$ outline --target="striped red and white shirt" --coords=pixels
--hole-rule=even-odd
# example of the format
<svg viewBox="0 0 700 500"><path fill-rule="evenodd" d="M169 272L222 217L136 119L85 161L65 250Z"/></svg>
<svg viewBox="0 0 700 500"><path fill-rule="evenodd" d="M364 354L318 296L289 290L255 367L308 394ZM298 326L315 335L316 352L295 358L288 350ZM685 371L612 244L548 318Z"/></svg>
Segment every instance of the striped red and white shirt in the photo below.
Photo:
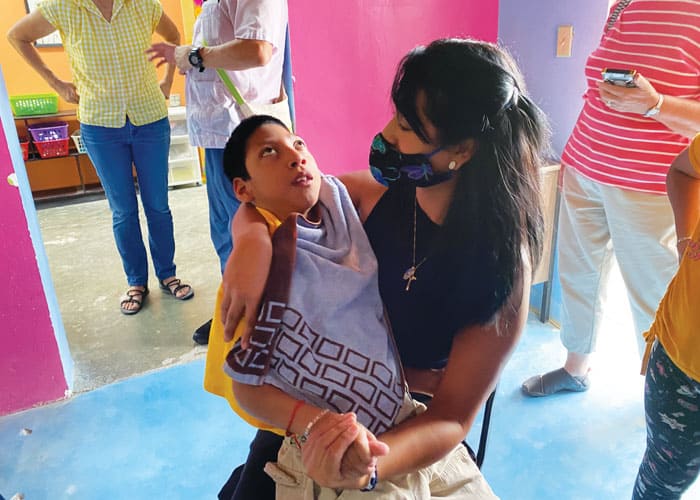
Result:
<svg viewBox="0 0 700 500"><path fill-rule="evenodd" d="M689 139L672 131L654 119L635 114L617 112L607 107L601 100L597 87L603 68L637 69L662 94L683 98L700 99L700 0L632 0L609 30L604 33L599 46L589 57L586 64L587 91L584 95L584 105L562 155L562 163L575 169L584 176L601 183L631 190L662 194L666 192L665 177L672 160L689 144Z"/></svg>

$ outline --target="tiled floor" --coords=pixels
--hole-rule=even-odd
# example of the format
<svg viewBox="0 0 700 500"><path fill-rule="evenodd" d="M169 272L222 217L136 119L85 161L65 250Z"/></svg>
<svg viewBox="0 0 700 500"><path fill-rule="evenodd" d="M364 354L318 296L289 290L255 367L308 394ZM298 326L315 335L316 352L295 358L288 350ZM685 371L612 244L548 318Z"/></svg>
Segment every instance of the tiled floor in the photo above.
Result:
<svg viewBox="0 0 700 500"><path fill-rule="evenodd" d="M183 275L193 278L198 295L191 303L173 304L156 294L145 311L123 324L114 306L122 285L119 268L108 277L103 269L114 268L114 263L95 264L94 271L111 284L95 304L70 289L57 291L78 373L87 375L79 381L83 391L67 401L0 418L0 494L8 500L21 493L26 500L85 499L213 499L232 468L244 458L253 431L232 413L225 401L202 391L203 349L192 347L190 330L208 315L217 281L216 264L206 233L206 207L201 188L173 192L175 228L187 234L178 237L178 259ZM625 304L616 281L615 301L605 327L590 392L542 399L526 399L519 391L520 382L536 372L560 366L564 354L555 328L531 319L521 342L502 376L495 403L484 473L498 495L505 500L628 500L645 440L642 401L642 379L638 374L639 363ZM686 500L700 499L700 482L685 495ZM55 282L57 271L70 274L56 258L51 264ZM196 260L209 259L203 264L215 270L196 272ZM199 229L187 229L183 221L188 215ZM480 425L475 425L470 441L476 443ZM104 311L90 312L105 302ZM45 235L49 249L54 239Z"/></svg>

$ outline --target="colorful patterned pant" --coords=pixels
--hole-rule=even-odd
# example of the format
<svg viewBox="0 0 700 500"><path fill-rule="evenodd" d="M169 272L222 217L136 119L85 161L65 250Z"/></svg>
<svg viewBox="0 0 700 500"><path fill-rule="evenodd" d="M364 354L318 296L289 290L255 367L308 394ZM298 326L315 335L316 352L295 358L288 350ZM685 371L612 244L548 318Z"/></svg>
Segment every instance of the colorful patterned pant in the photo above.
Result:
<svg viewBox="0 0 700 500"><path fill-rule="evenodd" d="M634 487L633 500L650 499L662 499L667 500L680 499L682 494L696 479L700 470L700 383L685 375L670 359L661 345L657 343L651 356L646 377L645 390L645 406L647 430L647 446Z"/></svg>

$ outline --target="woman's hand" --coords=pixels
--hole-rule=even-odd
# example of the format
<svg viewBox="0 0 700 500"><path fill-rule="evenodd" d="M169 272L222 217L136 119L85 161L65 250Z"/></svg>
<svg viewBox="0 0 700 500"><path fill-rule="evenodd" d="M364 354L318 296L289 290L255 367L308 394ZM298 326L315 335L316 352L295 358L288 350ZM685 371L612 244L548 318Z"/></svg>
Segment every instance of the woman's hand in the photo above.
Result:
<svg viewBox="0 0 700 500"><path fill-rule="evenodd" d="M378 457L388 454L390 448L386 444L380 441L368 430L362 426L361 431L353 443L352 443L343 456L340 467L341 474L344 478L357 477L362 478L373 473L376 466Z"/></svg>
<svg viewBox="0 0 700 500"><path fill-rule="evenodd" d="M51 85L53 89L57 92L62 99L69 103L74 104L79 104L80 97L75 86L72 82L67 82L62 80L56 79Z"/></svg>
<svg viewBox="0 0 700 500"><path fill-rule="evenodd" d="M387 454L389 450L387 445L379 441L365 428L357 422L354 414L340 415L340 420L325 417L316 424L308 439L302 448L302 461L307 474L316 482L322 486L334 488L353 489L360 489L368 484L369 478L373 471L378 457Z"/></svg>
<svg viewBox="0 0 700 500"><path fill-rule="evenodd" d="M625 87L602 81L598 83L598 87L601 99L610 108L616 111L642 115L655 106L659 100L659 94L649 81L638 72L634 81L637 87Z"/></svg>
<svg viewBox="0 0 700 500"><path fill-rule="evenodd" d="M192 49L192 45L182 45L175 48L174 53L175 63L181 74L185 74L193 68L189 61L189 54Z"/></svg>
<svg viewBox="0 0 700 500"><path fill-rule="evenodd" d="M157 68L165 64L169 64L176 65L181 74L186 74L192 67L189 61L189 53L191 49L190 45L180 46L172 43L164 42L153 43L146 51L149 61L155 61Z"/></svg>
<svg viewBox="0 0 700 500"><path fill-rule="evenodd" d="M145 52L148 56L148 61L155 61L157 68L165 64L175 64L175 50L177 46L174 44L166 42L158 42L152 44Z"/></svg>
<svg viewBox="0 0 700 500"><path fill-rule="evenodd" d="M685 237L678 240L676 246L677 246L679 265L682 260L685 251L690 243L691 239L692 238L686 237Z"/></svg>

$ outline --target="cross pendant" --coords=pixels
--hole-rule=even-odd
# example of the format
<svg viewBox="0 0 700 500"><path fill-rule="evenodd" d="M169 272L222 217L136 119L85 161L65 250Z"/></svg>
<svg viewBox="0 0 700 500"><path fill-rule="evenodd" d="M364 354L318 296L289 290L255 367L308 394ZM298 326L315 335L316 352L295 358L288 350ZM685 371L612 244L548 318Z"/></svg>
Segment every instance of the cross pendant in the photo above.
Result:
<svg viewBox="0 0 700 500"><path fill-rule="evenodd" d="M405 286L405 291L409 291L411 285L413 281L418 280L415 276L416 270L415 266L412 266L408 269L407 269L403 276L403 279L407 281L406 288Z"/></svg>

